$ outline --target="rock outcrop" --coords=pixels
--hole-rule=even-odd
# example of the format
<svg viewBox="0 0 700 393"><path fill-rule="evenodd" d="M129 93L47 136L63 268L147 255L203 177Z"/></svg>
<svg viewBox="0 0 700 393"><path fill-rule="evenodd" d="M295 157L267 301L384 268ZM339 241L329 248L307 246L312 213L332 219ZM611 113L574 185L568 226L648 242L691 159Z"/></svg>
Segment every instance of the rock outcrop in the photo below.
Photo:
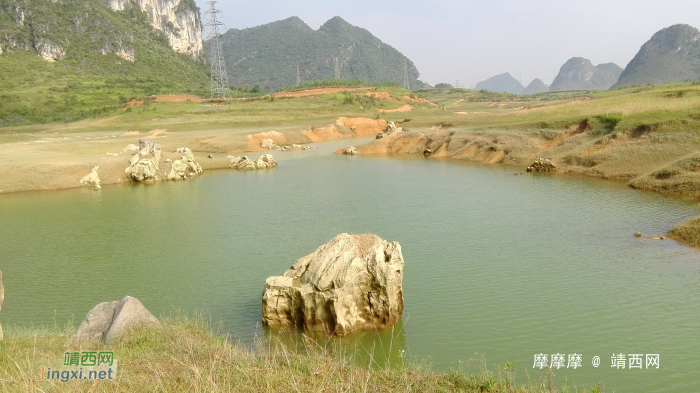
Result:
<svg viewBox="0 0 700 393"><path fill-rule="evenodd" d="M163 33L167 38L172 49L195 60L202 58L203 50L202 28L198 10L195 5L184 0L137 0L133 3L138 5L141 10L146 13L152 26ZM108 4L112 10L118 11L125 10L130 3L126 0L108 0Z"/></svg>
<svg viewBox="0 0 700 393"><path fill-rule="evenodd" d="M304 150L308 150L313 148L313 146L301 145L297 144L293 144L291 145L283 146L281 151L293 151Z"/></svg>
<svg viewBox="0 0 700 393"><path fill-rule="evenodd" d="M556 166L548 159L540 158L527 167L527 172L547 172L556 170Z"/></svg>
<svg viewBox="0 0 700 393"><path fill-rule="evenodd" d="M88 175L84 176L80 181L80 183L85 185L90 186L97 190L101 189L100 180L97 171L99 168L99 166L95 166Z"/></svg>
<svg viewBox="0 0 700 393"><path fill-rule="evenodd" d="M263 149L272 150L276 149L278 147L272 139L263 139L260 144L260 145Z"/></svg>
<svg viewBox="0 0 700 393"><path fill-rule="evenodd" d="M274 159L271 154L264 154L255 161L252 160L246 156L238 157L234 157L230 158L229 168L237 170L246 171L262 169L270 169L278 166L277 162Z"/></svg>
<svg viewBox="0 0 700 393"><path fill-rule="evenodd" d="M315 252L300 259L282 276L270 277L266 280L262 301L263 323L271 327L300 326L312 331L320 331L341 336L357 331L381 329L394 325L403 315L403 295L402 286L404 263L399 243L386 241L374 235L351 235L343 233L318 248Z"/></svg>
<svg viewBox="0 0 700 393"><path fill-rule="evenodd" d="M70 340L71 345L81 342L111 344L118 340L122 334L133 328L146 326L153 327L160 325L159 321L145 308L139 300L130 296L127 296L119 301L105 302L98 304L88 313L86 317Z"/></svg>
<svg viewBox="0 0 700 393"><path fill-rule="evenodd" d="M4 287L2 281L2 273L0 270L0 310L4 299ZM3 332L1 324L0 326L0 341L4 340L3 339Z"/></svg>
<svg viewBox="0 0 700 393"><path fill-rule="evenodd" d="M183 147L177 149L177 153L182 153L181 159L172 162L171 170L166 176L166 180L185 180L202 173L203 171L200 165L195 161L194 156L189 148Z"/></svg>
<svg viewBox="0 0 700 393"><path fill-rule="evenodd" d="M154 140L144 139L139 139L139 150L130 160L130 164L125 170L126 175L129 180L136 182L151 182L161 180L157 173L159 166L161 155L161 147Z"/></svg>

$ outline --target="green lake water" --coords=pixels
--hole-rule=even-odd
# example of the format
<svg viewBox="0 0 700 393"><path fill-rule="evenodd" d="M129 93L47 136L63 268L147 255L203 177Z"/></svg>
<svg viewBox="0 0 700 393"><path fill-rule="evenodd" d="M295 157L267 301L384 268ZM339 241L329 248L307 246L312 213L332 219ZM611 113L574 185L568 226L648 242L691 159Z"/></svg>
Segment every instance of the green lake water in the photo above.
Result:
<svg viewBox="0 0 700 393"><path fill-rule="evenodd" d="M281 274L297 260L340 233L372 233L401 243L406 264L404 283L405 309L390 351L391 331L342 339L365 352L374 346L377 357L397 359L399 350L405 350L409 359L431 362L435 370L446 371L483 356L490 369L513 360L518 381L539 380L540 370L533 367L535 354L582 354L582 368L553 370L558 383L580 388L603 382L608 392L699 391L700 319L700 252L670 240L654 241L631 236L638 230L647 236L665 234L671 226L700 213L692 203L629 189L621 184L565 175L514 176L515 168L480 165L458 161L397 157L368 158L331 155L332 150L358 142L336 141L304 152L274 153L281 166L273 170L248 173L213 171L190 181L143 185L104 186L100 193L85 189L0 195L0 262L6 293L0 320L5 326L78 324L95 304L134 295L157 316L199 311L246 344L268 333L260 324L262 291L266 277ZM611 367L611 354L659 354L660 368L620 369ZM592 357L600 356L600 367L592 367Z"/></svg>

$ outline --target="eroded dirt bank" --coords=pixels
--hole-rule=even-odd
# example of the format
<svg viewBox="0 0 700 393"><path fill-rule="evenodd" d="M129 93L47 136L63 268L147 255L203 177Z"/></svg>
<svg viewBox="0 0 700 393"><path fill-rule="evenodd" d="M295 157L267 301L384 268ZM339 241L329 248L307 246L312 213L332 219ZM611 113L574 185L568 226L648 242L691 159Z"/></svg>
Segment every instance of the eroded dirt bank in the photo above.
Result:
<svg viewBox="0 0 700 393"><path fill-rule="evenodd" d="M81 187L80 179L89 173L93 167L99 166L98 172L102 185L129 182L124 171L134 153L126 147L131 144L138 146L139 138L155 139L163 151L162 159L178 159L180 155L174 151L180 147L188 147L197 155L197 160L204 170L227 169L230 161L224 157L229 154L257 153L267 151L260 146L262 139L271 139L278 145L304 144L331 140L375 135L386 128L387 121L364 118L350 118L340 117L332 124L301 129L280 131L272 130L248 134L243 130L224 130L180 132L169 132L166 128L147 131L130 131L118 133L97 132L91 133L31 136L22 141L0 144L0 193L40 190L51 190ZM211 153L215 158L206 158Z"/></svg>

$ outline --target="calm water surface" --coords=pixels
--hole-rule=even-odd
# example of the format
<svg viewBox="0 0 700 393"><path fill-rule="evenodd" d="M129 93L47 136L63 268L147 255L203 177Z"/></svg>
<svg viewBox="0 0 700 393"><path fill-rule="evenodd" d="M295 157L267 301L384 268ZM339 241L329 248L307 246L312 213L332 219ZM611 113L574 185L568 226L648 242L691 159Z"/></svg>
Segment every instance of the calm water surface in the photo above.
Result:
<svg viewBox="0 0 700 393"><path fill-rule="evenodd" d="M539 369L532 369L534 354L583 354L583 368L555 370L557 383L579 388L603 381L608 391L700 391L698 372L700 348L700 252L672 241L653 241L632 237L637 230L647 235L664 234L672 225L700 213L694 205L657 195L633 191L619 184L568 176L513 176L514 169L450 161L396 158L367 158L330 155L331 151L351 143L340 140L307 152L275 153L281 165L275 170L251 173L211 172L191 181L150 185L105 186L100 193L85 189L0 195L0 264L7 293L0 317L5 325L77 325L91 307L100 302L135 295L156 315L201 311L246 343L266 333L260 325L261 294L266 276L281 274L298 259L342 232L375 234L401 243L406 263L404 287L405 309L403 321L395 331L391 358L404 348L411 359L426 360L442 371L460 367L462 361L483 356L490 367L513 360L519 381L539 380ZM660 369L612 369L611 354L660 354ZM356 342L367 348L374 345L379 356L386 356L392 332L365 335ZM593 355L602 358L598 369L591 365Z"/></svg>

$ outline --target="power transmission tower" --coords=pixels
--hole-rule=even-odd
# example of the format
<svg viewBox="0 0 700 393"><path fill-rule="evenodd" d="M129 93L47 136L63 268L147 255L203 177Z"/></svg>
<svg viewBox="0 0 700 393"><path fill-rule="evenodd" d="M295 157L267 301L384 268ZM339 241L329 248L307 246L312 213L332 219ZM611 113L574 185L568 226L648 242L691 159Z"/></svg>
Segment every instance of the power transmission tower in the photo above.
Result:
<svg viewBox="0 0 700 393"><path fill-rule="evenodd" d="M218 21L217 15L222 12L214 8L217 1L209 1L210 9L205 12L209 19L205 26L209 28L209 33L206 40L210 43L211 82L210 80L211 90L211 98L226 98L229 94L229 83L226 70L220 38L219 27L224 24Z"/></svg>
<svg viewBox="0 0 700 393"><path fill-rule="evenodd" d="M297 67L297 82L296 82L298 86L301 82L301 79L300 68L298 64Z"/></svg>
<svg viewBox="0 0 700 393"><path fill-rule="evenodd" d="M340 79L340 71L338 61L338 57L336 57L334 58L335 62L335 79L338 80Z"/></svg>
<svg viewBox="0 0 700 393"><path fill-rule="evenodd" d="M407 60L405 59L404 63L403 74L404 83L403 84L405 89L410 90L410 86L409 81L407 64Z"/></svg>

